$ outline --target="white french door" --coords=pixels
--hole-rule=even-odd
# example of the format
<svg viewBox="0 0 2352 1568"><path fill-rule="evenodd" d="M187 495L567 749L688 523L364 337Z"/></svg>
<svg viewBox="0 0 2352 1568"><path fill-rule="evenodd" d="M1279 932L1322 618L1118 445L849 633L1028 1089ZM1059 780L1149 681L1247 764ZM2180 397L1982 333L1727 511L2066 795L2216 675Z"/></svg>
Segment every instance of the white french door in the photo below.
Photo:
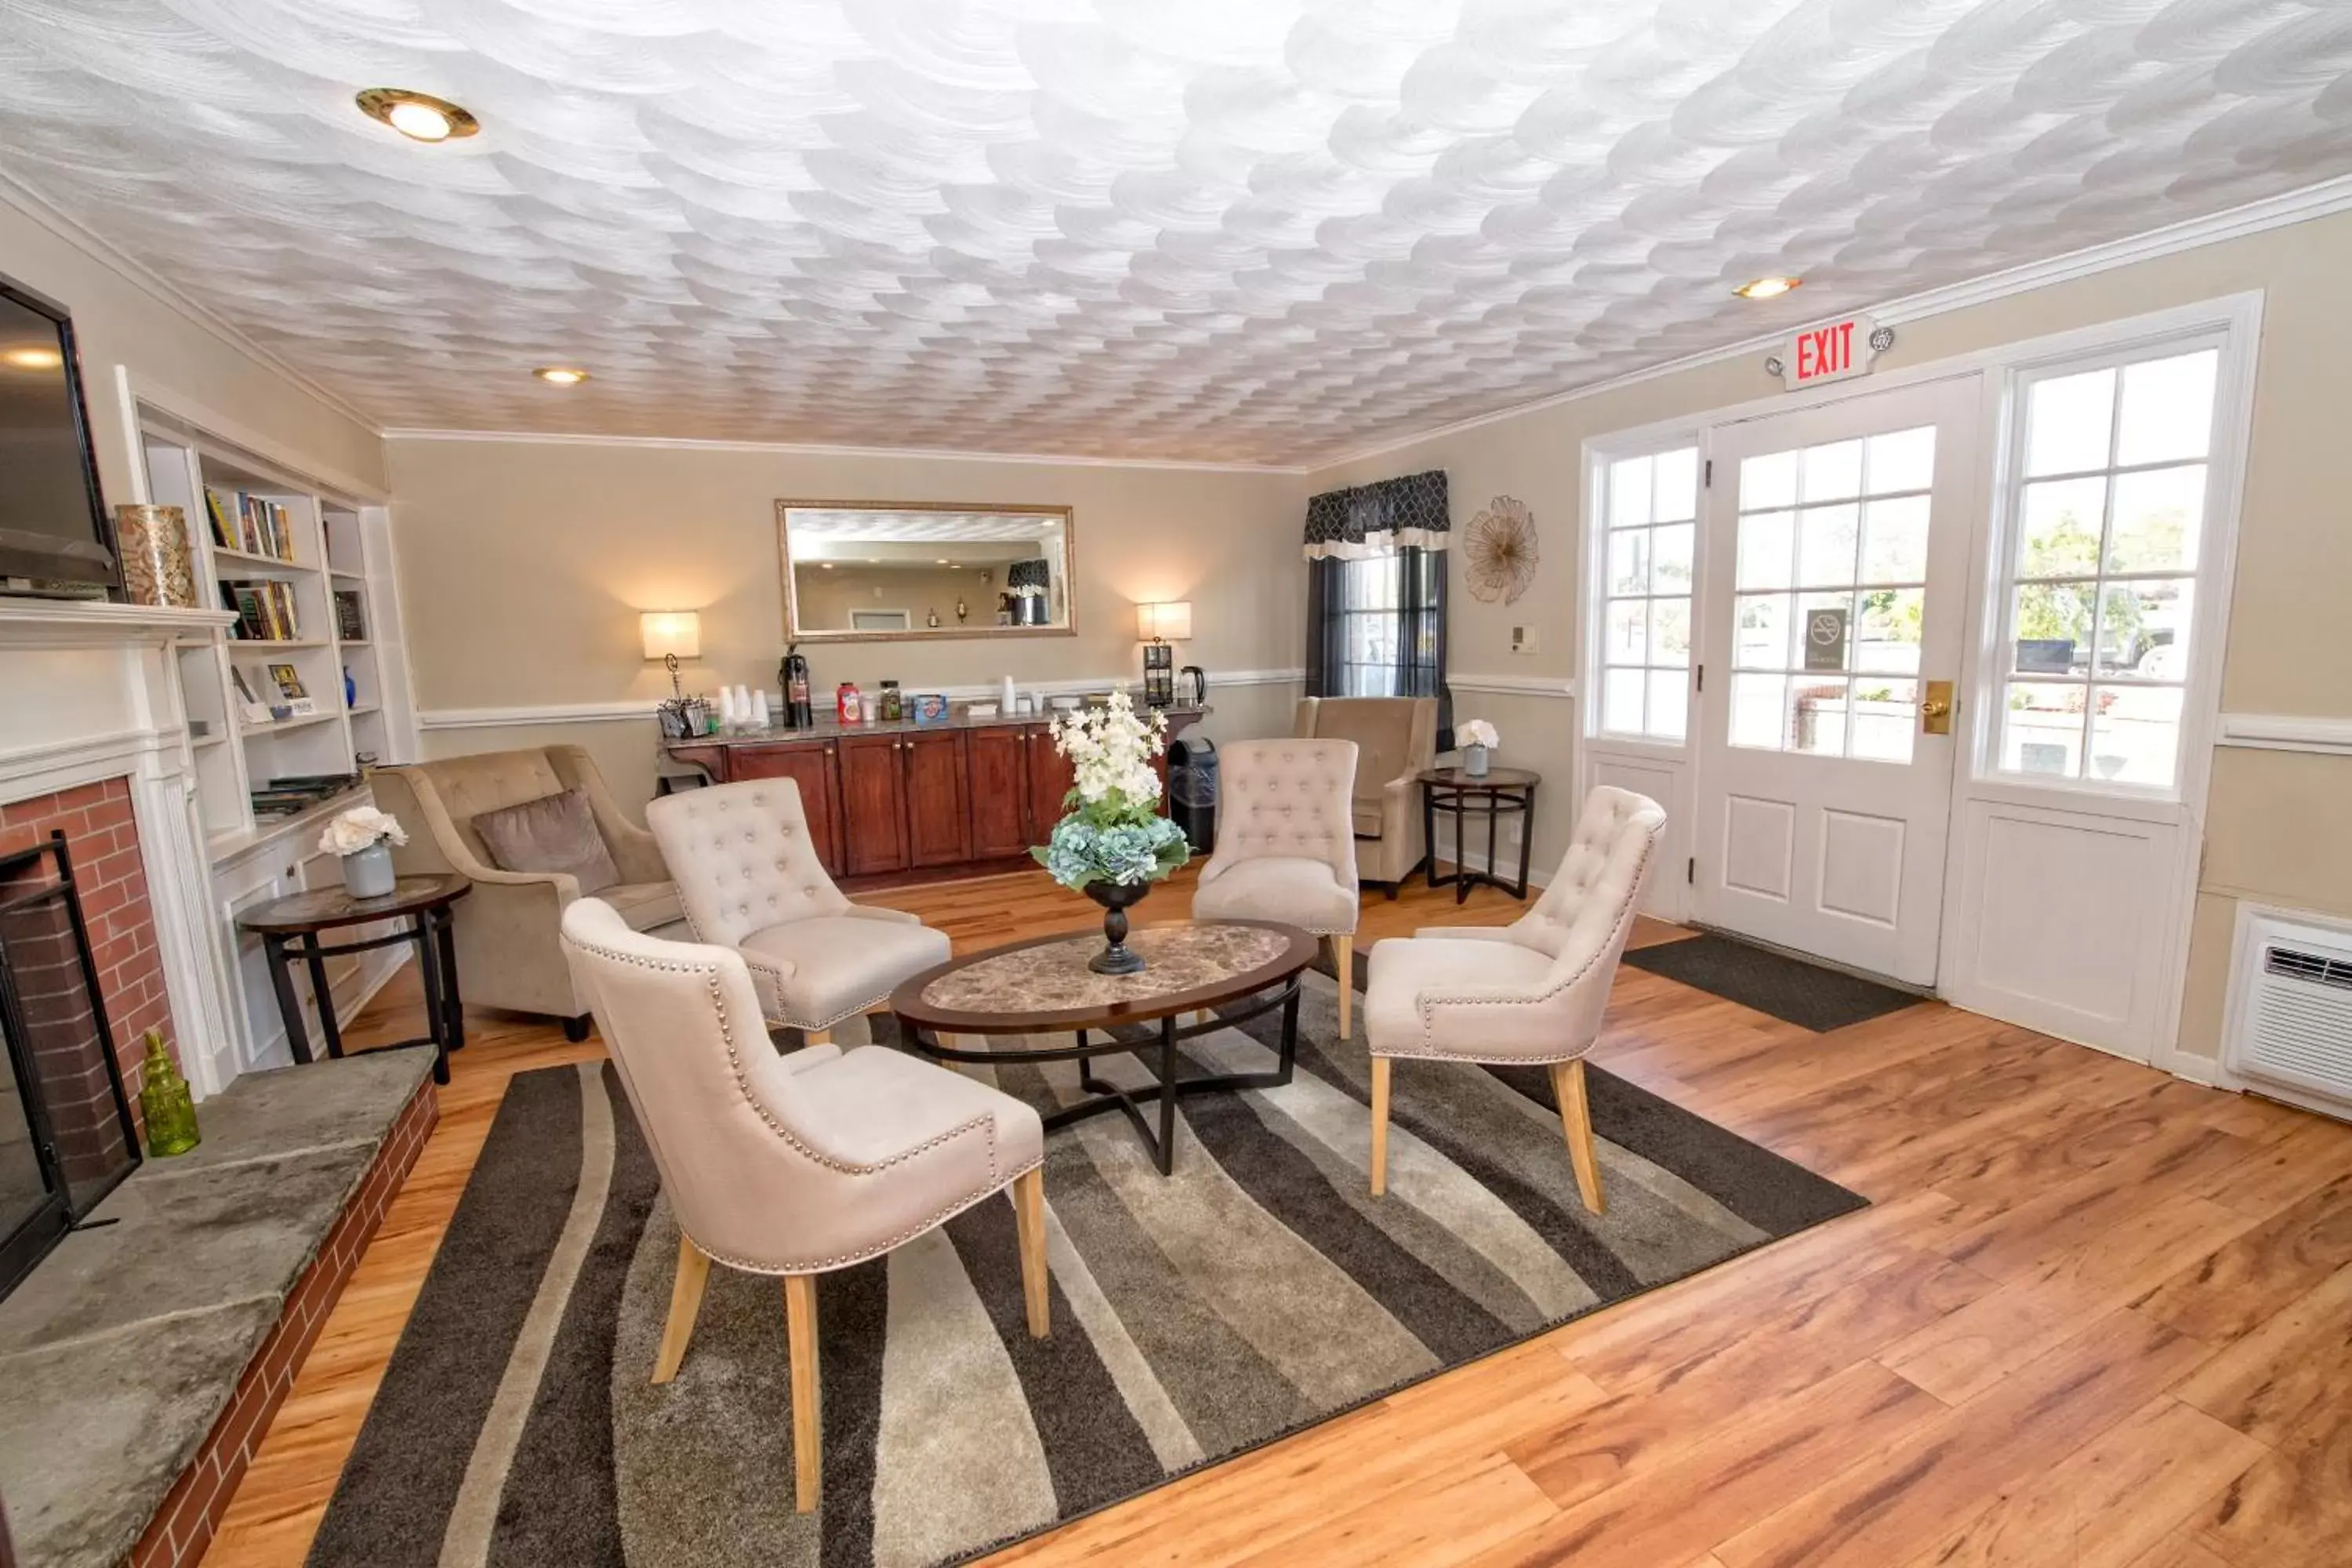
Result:
<svg viewBox="0 0 2352 1568"><path fill-rule="evenodd" d="M1698 621L1696 911L1699 921L1917 985L1934 984L1958 727L1952 721L1964 647L1980 384L1973 374L1717 427L1710 439Z"/></svg>

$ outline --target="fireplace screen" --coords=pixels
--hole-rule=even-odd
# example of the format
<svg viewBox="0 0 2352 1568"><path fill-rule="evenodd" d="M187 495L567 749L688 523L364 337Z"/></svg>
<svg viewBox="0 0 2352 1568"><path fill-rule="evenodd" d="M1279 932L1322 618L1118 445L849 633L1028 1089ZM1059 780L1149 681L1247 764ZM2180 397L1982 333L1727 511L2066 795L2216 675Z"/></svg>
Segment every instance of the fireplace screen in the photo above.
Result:
<svg viewBox="0 0 2352 1568"><path fill-rule="evenodd" d="M0 1079L0 1295L4 1295L38 1258L139 1163L138 1146L63 834L32 849L0 858L0 1039L5 1041L8 1070Z"/></svg>

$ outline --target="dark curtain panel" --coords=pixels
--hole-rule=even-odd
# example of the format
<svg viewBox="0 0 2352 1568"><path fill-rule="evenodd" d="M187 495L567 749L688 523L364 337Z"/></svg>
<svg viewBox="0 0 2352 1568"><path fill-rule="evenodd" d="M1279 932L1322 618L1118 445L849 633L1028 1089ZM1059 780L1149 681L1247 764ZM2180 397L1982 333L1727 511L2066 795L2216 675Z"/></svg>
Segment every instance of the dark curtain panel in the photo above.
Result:
<svg viewBox="0 0 2352 1568"><path fill-rule="evenodd" d="M1444 547L1450 531L1444 473L1430 472L1311 497L1305 532L1309 572L1306 694L1312 696L1431 696L1438 700L1438 749L1452 749L1452 702L1445 679L1446 565Z"/></svg>

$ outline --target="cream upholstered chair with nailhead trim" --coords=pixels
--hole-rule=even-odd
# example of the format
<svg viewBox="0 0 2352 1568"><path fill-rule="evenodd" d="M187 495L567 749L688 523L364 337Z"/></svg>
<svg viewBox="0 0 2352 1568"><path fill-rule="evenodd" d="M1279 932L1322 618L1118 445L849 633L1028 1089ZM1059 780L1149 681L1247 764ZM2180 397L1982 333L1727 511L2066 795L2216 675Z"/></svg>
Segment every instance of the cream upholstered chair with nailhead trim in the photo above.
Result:
<svg viewBox="0 0 2352 1568"><path fill-rule="evenodd" d="M1339 984L1339 1027L1343 1039L1351 1034L1352 946L1360 905L1351 811L1358 749L1354 742L1296 738L1233 742L1219 752L1222 794L1214 851L1201 874L1192 900L1194 920L1252 919L1282 921L1331 940Z"/></svg>
<svg viewBox="0 0 2352 1568"><path fill-rule="evenodd" d="M825 1043L835 1024L882 1004L898 983L950 957L950 939L907 912L851 903L824 871L794 781L779 777L696 789L657 798L647 808L648 824L676 883L683 912L696 941L736 949L748 965L768 1022L803 1029L812 1044Z"/></svg>
<svg viewBox="0 0 2352 1568"><path fill-rule="evenodd" d="M1548 1067L1580 1189L1587 1207L1597 1215L1604 1206L1585 1089L1584 1058L1597 1039L1609 994L1666 819L1664 809L1646 796L1602 785L1588 795L1566 854L1543 896L1527 914L1507 927L1430 928L1375 944L1370 955L1365 1018L1371 1068L1372 1118L1371 1192L1384 1193L1391 1060L1399 1058Z"/></svg>
<svg viewBox="0 0 2352 1568"><path fill-rule="evenodd" d="M1010 1186L1015 1214L1029 1333L1041 1339L1050 1331L1041 1119L1034 1110L990 1087L890 1047L816 1046L779 1055L763 1027L765 1009L742 955L730 948L669 942L636 933L603 900L584 897L566 908L561 931L566 957L606 1042L682 1230L677 1272L652 1382L669 1382L687 1352L711 1261L784 1279L798 1510L815 1507L820 1472L815 1276L878 1257Z"/></svg>

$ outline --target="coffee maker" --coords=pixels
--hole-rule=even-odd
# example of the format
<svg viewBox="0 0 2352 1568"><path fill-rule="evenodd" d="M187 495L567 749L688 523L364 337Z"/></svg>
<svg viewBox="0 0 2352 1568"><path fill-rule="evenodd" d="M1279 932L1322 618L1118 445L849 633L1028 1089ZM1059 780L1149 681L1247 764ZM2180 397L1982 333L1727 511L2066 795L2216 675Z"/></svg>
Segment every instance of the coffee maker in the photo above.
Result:
<svg viewBox="0 0 2352 1568"><path fill-rule="evenodd" d="M787 729L804 730L814 727L810 672L807 659L797 652L797 644L792 644L781 662L779 671L782 702L782 723Z"/></svg>

